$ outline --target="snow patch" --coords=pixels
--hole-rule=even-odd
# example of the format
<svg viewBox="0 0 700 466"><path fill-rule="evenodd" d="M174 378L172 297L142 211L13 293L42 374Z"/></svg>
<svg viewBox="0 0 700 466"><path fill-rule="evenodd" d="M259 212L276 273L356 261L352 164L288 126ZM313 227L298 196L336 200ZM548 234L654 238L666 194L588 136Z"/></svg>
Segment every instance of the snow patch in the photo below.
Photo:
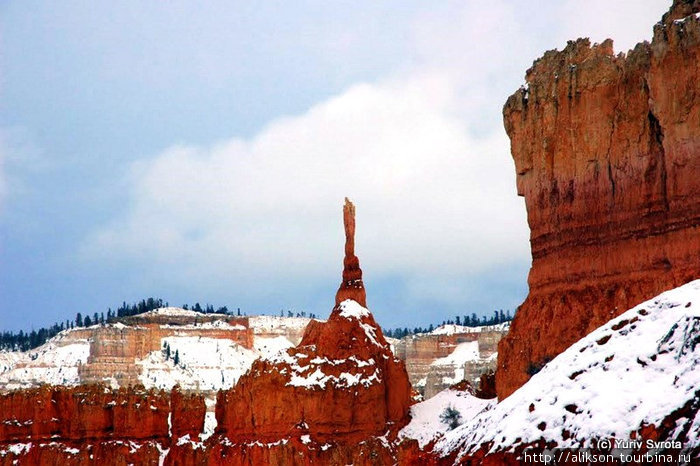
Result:
<svg viewBox="0 0 700 466"><path fill-rule="evenodd" d="M439 327L428 334L433 335L449 335L469 333L478 333L491 331L506 332L509 330L510 322L506 322L494 325L478 326L474 327L451 324L447 324Z"/></svg>
<svg viewBox="0 0 700 466"><path fill-rule="evenodd" d="M462 422L467 422L479 413L496 404L495 400L485 400L477 398L466 392L447 389L427 400L416 404L411 407L411 422L399 432L399 436L405 438L416 439L421 447L442 436L450 428L440 420L440 416L449 406L460 412Z"/></svg>
<svg viewBox="0 0 700 466"><path fill-rule="evenodd" d="M355 319L359 320L364 317L368 317L370 314L369 310L362 306L354 300L348 299L340 303L339 307L341 311L339 315L347 319Z"/></svg>

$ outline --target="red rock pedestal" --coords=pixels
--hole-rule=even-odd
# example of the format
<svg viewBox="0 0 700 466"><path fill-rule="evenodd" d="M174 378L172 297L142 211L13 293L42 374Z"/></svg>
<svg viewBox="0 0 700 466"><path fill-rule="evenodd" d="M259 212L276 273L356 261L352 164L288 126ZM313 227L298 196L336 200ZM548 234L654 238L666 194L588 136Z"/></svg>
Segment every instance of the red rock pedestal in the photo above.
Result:
<svg viewBox="0 0 700 466"><path fill-rule="evenodd" d="M509 334L500 342L496 380L498 396L502 399L519 387L542 365L595 328L629 308L665 290L700 277L700 19L693 14L700 10L699 1L676 0L671 10L655 28L653 42L639 44L625 56L613 54L611 40L592 47L587 39L570 42L563 51L548 51L526 74L527 85L509 98L502 113L516 167L518 194L525 197L531 234L532 264L528 280L531 292L517 312Z"/></svg>

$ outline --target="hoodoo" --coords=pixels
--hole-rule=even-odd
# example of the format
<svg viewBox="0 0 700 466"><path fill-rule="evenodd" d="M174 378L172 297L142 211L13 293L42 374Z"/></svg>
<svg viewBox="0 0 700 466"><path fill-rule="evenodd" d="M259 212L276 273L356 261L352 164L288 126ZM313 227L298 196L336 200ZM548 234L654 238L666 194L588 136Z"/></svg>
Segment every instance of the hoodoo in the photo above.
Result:
<svg viewBox="0 0 700 466"><path fill-rule="evenodd" d="M355 301L366 308L366 294L362 278L362 271L359 264L359 259L356 257L354 248L355 222L355 207L349 199L345 197L345 203L343 209L343 215L345 235L345 247L344 266L342 276L342 282L336 295L336 306L346 299L350 299Z"/></svg>
<svg viewBox="0 0 700 466"><path fill-rule="evenodd" d="M256 361L233 389L220 393L217 402L217 436L212 439L209 455L210 464L345 464L392 463L392 453L387 443L378 438L392 438L408 420L408 412L411 401L411 387L403 362L395 358L372 314L365 307L366 300L359 262L354 252L355 212L353 204L346 199L343 211L346 238L343 280L336 296L336 303L327 322L311 321L299 346Z"/></svg>
<svg viewBox="0 0 700 466"><path fill-rule="evenodd" d="M532 267L529 274L529 295L518 311L508 335L499 343L497 379L498 398L507 397L547 362L594 329L633 306L662 292L700 277L700 34L700 1L676 0L668 13L655 25L652 43L643 42L626 54L614 55L611 40L591 46L587 38L569 42L564 50L546 52L526 73L526 85L510 97L502 110L516 168L518 194L525 198L531 232Z"/></svg>

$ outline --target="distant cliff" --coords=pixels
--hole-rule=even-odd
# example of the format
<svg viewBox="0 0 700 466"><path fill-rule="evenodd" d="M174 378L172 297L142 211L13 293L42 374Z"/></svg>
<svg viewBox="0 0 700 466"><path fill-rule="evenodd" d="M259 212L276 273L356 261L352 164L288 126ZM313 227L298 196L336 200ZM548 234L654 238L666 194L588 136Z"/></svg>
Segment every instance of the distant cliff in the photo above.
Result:
<svg viewBox="0 0 700 466"><path fill-rule="evenodd" d="M526 72L526 84L509 98L502 113L516 167L518 194L525 197L531 234L532 267L528 278L530 293L516 315L509 334L500 342L496 380L499 399L508 396L549 360L600 325L634 305L661 292L700 277L700 22L698 1L679 0L655 27L652 43L642 42L627 54L614 55L611 40L592 46L586 38L569 43L562 51L548 51Z"/></svg>

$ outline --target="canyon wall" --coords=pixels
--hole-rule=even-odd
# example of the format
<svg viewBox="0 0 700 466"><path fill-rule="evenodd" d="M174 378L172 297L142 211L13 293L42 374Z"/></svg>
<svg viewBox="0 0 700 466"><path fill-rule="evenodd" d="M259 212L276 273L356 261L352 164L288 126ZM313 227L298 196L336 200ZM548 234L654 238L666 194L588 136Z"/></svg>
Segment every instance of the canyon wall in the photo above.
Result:
<svg viewBox="0 0 700 466"><path fill-rule="evenodd" d="M496 380L499 399L509 395L550 359L603 323L639 302L700 276L700 25L698 1L676 0L670 12L655 26L652 43L643 42L626 54L614 55L611 40L592 46L586 38L571 42L561 51L547 51L526 73L526 84L506 101L503 112L517 174L517 193L525 198L531 235L532 266L528 279L530 293L518 311L507 336L499 344Z"/></svg>
<svg viewBox="0 0 700 466"><path fill-rule="evenodd" d="M406 336L394 343L394 351L397 357L404 361L412 386L426 399L463 380L469 381L475 388L479 387L481 375L495 371L496 367L497 344L507 331L507 326L502 325L487 327L467 327L449 325L437 328L436 332ZM465 343L476 345L476 348L465 348ZM474 350L472 355L463 349ZM453 326L455 331L451 331Z"/></svg>
<svg viewBox="0 0 700 466"><path fill-rule="evenodd" d="M136 386L128 389L112 390L96 384L71 388L63 387L45 387L11 392L0 396L0 465L23 464L59 465L70 464L158 464L166 456L172 442L185 435L198 435L204 428L205 407L204 398L199 395L180 393L178 389L171 392L148 390Z"/></svg>

